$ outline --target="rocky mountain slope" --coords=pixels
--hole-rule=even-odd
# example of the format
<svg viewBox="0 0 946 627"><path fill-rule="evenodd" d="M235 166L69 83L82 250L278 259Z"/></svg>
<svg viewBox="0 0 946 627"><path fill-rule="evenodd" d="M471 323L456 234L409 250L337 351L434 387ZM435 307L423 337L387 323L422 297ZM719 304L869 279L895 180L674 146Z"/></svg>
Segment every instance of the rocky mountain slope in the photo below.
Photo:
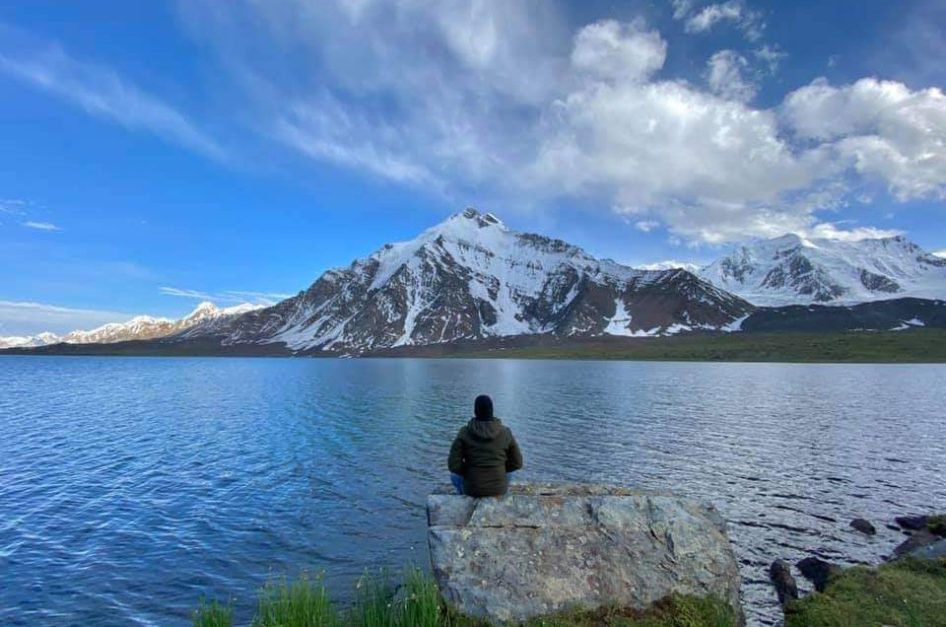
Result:
<svg viewBox="0 0 946 627"><path fill-rule="evenodd" d="M804 239L794 234L745 245L700 270L699 275L720 288L736 294L758 306L774 306L816 303L827 304L843 304L910 297L933 299L946 299L946 260L928 253L904 237L842 241L826 239Z"/></svg>
<svg viewBox="0 0 946 627"><path fill-rule="evenodd" d="M35 336L19 337L0 337L0 348L25 348L45 346L63 343L72 344L104 344L135 340L150 340L190 331L202 333L210 333L220 325L238 316L260 308L258 305L244 304L226 308L220 308L209 302L202 302L189 315L177 320L147 316L137 316L125 322L119 323L109 323L88 331L77 330L62 336L47 332Z"/></svg>
<svg viewBox="0 0 946 627"><path fill-rule="evenodd" d="M723 330L752 311L751 305L684 270L644 271L597 258L560 240L512 231L494 216L467 209L407 242L390 244L347 267L327 271L305 291L274 306L240 316L212 331L224 345L282 343L292 350L355 353L381 348L525 334L655 336L702 329ZM201 329L181 335L186 339L207 334Z"/></svg>
<svg viewBox="0 0 946 627"><path fill-rule="evenodd" d="M946 328L946 302L926 299L904 298L890 300L866 302L848 306L834 305L796 305L758 309L740 324L740 330L748 332L820 332L885 331L901 331L924 328Z"/></svg>

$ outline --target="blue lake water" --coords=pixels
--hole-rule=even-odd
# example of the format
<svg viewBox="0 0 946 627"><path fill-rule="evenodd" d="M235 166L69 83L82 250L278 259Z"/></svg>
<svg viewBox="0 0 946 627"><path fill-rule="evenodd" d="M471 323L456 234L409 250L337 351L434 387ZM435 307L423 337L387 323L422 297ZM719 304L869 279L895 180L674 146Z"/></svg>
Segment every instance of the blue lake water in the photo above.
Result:
<svg viewBox="0 0 946 627"><path fill-rule="evenodd" d="M843 563L876 562L903 538L883 525L898 514L946 509L946 365L841 365L705 364L571 361L232 359L0 357L0 625L186 625L200 597L232 599L244 620L252 615L255 590L270 577L324 569L335 594L346 596L363 570L426 563L424 501L432 488L446 481L445 459L452 436L469 415L475 394L492 394L498 414L515 430L527 463L518 479L594 481L668 490L714 502L726 517L744 576L743 593L751 624L773 623L780 616L765 570L774 557L795 560L814 553ZM880 533L871 539L847 527L857 515L873 520Z"/></svg>

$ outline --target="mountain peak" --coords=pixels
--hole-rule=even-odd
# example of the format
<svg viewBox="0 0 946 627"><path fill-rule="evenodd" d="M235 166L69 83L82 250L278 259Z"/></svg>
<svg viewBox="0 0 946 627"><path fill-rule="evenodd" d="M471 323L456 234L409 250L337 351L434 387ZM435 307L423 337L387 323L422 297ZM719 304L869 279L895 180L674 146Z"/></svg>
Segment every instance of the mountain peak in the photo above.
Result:
<svg viewBox="0 0 946 627"><path fill-rule="evenodd" d="M453 215L443 224L446 224L457 221L463 221L474 222L478 227L483 228L491 226L498 226L505 229L505 226L501 220L492 213L482 213L474 207L469 207L461 212Z"/></svg>
<svg viewBox="0 0 946 627"><path fill-rule="evenodd" d="M218 308L213 302L207 301L203 301L198 304L196 308L192 311L191 315L197 314L199 312L212 312L217 310Z"/></svg>

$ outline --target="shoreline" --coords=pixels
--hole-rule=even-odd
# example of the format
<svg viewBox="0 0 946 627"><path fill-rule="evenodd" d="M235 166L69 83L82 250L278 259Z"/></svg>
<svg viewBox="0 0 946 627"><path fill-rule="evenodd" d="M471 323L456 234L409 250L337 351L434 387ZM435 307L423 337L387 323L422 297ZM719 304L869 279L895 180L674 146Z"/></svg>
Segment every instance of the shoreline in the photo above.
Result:
<svg viewBox="0 0 946 627"><path fill-rule="evenodd" d="M903 331L819 333L784 332L777 333L697 334L652 338L629 338L617 336L601 336L586 338L560 338L543 334L461 341L452 343L379 349L358 354L312 350L292 352L282 344L257 345L247 344L224 346L209 340L159 340L122 342L111 344L63 344L32 348L0 349L0 355L43 356L304 358L338 359L397 358L415 358L500 359L722 363L901 364L946 364L946 329L914 329Z"/></svg>

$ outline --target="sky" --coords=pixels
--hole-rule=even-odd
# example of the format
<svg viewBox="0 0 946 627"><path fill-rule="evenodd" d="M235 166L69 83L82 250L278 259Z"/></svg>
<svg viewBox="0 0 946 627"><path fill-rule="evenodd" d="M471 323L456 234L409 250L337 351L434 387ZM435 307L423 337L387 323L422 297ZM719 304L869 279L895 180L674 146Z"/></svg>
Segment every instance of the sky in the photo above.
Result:
<svg viewBox="0 0 946 627"><path fill-rule="evenodd" d="M904 234L929 251L946 251L946 8L942 1L611 0L336 0L129 2L10 0L0 4L0 332L0 336L83 329L145 313L179 318L203 299L225 306L240 302L271 303L303 290L328 268L343 266L388 242L405 240L470 205L497 215L511 228L559 237L597 254L633 265L672 260L706 263L740 242L787 233L850 239Z"/></svg>

